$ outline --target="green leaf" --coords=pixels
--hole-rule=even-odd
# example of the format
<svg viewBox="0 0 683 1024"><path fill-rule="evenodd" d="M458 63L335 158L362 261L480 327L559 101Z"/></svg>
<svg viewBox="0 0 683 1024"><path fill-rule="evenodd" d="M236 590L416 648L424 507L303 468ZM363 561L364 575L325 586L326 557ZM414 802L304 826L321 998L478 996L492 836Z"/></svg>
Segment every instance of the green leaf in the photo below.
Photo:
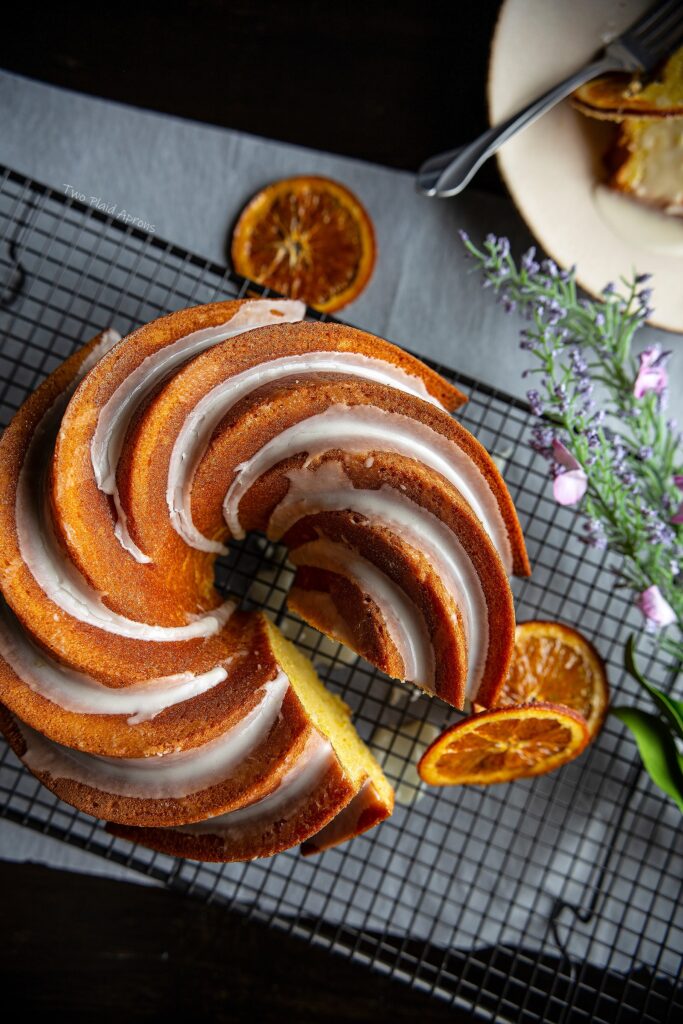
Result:
<svg viewBox="0 0 683 1024"><path fill-rule="evenodd" d="M624 664L626 671L640 683L645 685L645 681L643 676L635 661L636 643L636 638L635 634L631 634L626 642L624 656Z"/></svg>
<svg viewBox="0 0 683 1024"><path fill-rule="evenodd" d="M683 703L669 696L646 680L637 666L635 660L636 637L632 634L628 639L625 649L625 668L641 685L645 687L652 697L657 707L667 720L677 736L683 739Z"/></svg>
<svg viewBox="0 0 683 1024"><path fill-rule="evenodd" d="M613 713L623 722L632 733L636 741L643 764L653 782L673 799L683 813L683 769L674 738L662 720L657 716L637 708L627 707L612 708Z"/></svg>

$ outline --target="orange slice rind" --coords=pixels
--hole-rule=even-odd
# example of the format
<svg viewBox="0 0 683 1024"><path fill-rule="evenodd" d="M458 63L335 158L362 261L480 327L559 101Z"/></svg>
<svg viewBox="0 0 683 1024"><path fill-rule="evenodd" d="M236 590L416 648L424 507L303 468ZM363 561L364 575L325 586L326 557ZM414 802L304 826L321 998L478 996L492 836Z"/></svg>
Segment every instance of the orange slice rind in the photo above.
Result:
<svg viewBox="0 0 683 1024"><path fill-rule="evenodd" d="M301 300L321 312L333 312L353 301L365 288L373 271L376 255L376 246L373 225L367 212L355 195L338 182L320 176L301 176L275 182L258 193L244 209L234 230L231 249L232 262L237 273L288 297Z"/></svg>
<svg viewBox="0 0 683 1024"><path fill-rule="evenodd" d="M578 631L560 623L534 620L516 625L515 646L507 678L496 700L497 707L506 707L537 702L547 702L567 707L581 714L586 720L591 738L595 737L603 724L609 701L609 691L604 663L595 649Z"/></svg>
<svg viewBox="0 0 683 1024"><path fill-rule="evenodd" d="M576 758L586 747L590 739L587 723L579 713L559 705L544 702L481 712L464 719L441 734L424 753L418 765L418 771L424 782L435 786L462 785L486 785L546 774Z"/></svg>
<svg viewBox="0 0 683 1024"><path fill-rule="evenodd" d="M572 95L572 103L583 113L596 119L620 121L632 118L660 120L664 118L678 118L683 116L683 46L671 55L659 73L644 83L638 75L614 73L593 79L577 89Z"/></svg>

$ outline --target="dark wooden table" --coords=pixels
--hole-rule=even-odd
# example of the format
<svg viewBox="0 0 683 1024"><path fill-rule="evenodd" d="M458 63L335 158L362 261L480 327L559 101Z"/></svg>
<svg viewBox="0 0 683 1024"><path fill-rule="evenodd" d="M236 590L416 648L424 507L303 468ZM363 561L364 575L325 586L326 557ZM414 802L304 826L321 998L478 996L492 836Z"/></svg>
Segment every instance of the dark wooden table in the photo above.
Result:
<svg viewBox="0 0 683 1024"><path fill-rule="evenodd" d="M162 889L148 888L31 865L0 863L1 914L3 919L0 983L6 1005L45 1014L49 1021L89 1022L175 1020L219 1022L248 1021L258 1024L309 1021L331 1024L389 1021L400 1022L468 1020L442 1003L328 953L224 911Z"/></svg>
<svg viewBox="0 0 683 1024"><path fill-rule="evenodd" d="M498 0L478 0L477 4L367 0L337 4L202 0L149 4L120 0L115 6L64 2L35 11L36 25L23 21L0 32L0 66L54 84L110 99L405 169L415 169L424 158L474 136L486 127L485 82L489 42L498 10ZM352 964L210 906L167 892L26 865L0 864L3 936L0 976L6 1007L12 1004L72 1021L142 1020L277 1021L457 1021L469 1018L437 1001ZM477 185L497 192L502 188L493 163L480 172Z"/></svg>

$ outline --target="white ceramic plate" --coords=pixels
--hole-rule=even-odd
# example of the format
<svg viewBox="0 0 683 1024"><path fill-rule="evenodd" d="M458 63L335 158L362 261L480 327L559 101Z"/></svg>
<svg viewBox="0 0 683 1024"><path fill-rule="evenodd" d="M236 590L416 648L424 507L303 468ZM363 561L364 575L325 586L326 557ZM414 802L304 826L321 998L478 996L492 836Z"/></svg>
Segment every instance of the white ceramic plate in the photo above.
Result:
<svg viewBox="0 0 683 1024"><path fill-rule="evenodd" d="M499 152L499 166L515 203L544 250L564 268L576 263L578 280L587 291L597 295L607 282L636 271L653 273L655 312L651 321L656 326L683 333L683 220L647 211L647 217L655 219L650 239L644 244L645 233L635 229L629 213L641 205L617 196L617 202L627 204L622 221L619 207L606 215L600 204L598 183L604 174L601 163L611 127L581 115L566 101L507 143ZM585 62L603 45L604 40L626 28L651 4L652 0L506 0L502 6L493 40L489 72L488 93L490 121L497 124ZM663 221L664 234L656 227Z"/></svg>

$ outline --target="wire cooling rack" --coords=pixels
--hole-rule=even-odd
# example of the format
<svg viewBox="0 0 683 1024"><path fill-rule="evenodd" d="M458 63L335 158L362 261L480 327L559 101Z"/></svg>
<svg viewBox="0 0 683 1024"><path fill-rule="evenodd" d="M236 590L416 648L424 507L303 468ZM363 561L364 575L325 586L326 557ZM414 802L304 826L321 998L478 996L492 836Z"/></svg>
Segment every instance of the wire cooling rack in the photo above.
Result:
<svg viewBox="0 0 683 1024"><path fill-rule="evenodd" d="M293 851L250 864L214 865L175 860L110 837L98 822L60 802L29 775L3 744L0 755L0 802L3 816L146 874L201 899L214 901L401 979L488 1019L512 1021L662 1021L682 1019L683 993L680 980L683 928L680 894L683 865L678 811L659 797L637 765L634 746L618 722L610 718L598 739L578 761L551 775L506 786L426 791L413 767L424 742L448 721L448 712L436 702L397 686L287 613L284 602L291 575L282 549L254 537L235 548L219 568L219 581L251 605L264 607L313 659L326 682L351 704L360 733L373 745L398 789L399 802L392 820L339 849L305 860ZM224 269L6 169L0 171L0 401L3 426L42 377L95 332L111 324L122 333L171 310L217 299L264 293ZM551 618L573 624L594 641L607 662L612 688L633 700L639 697L620 668L624 638L639 625L626 593L617 588L609 557L580 544L574 513L551 502L545 468L527 447L529 415L523 403L443 367L436 367L470 395L461 418L498 459L519 510L535 572L529 581L514 581L518 619ZM671 685L672 667L652 650L646 667L653 682Z"/></svg>

